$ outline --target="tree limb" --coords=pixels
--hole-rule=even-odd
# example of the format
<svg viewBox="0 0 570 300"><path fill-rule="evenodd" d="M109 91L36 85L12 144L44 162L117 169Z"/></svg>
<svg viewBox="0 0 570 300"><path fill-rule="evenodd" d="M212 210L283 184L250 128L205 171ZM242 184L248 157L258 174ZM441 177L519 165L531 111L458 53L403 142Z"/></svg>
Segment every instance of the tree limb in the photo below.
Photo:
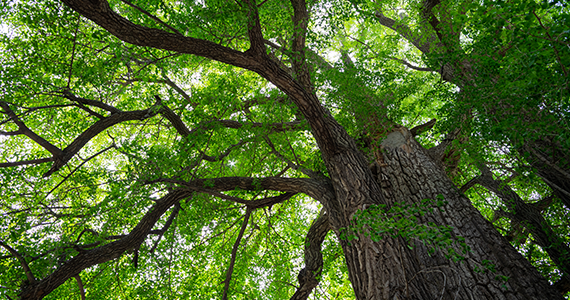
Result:
<svg viewBox="0 0 570 300"><path fill-rule="evenodd" d="M13 162L0 163L0 168L7 167L22 166L24 165L37 164L54 161L53 160L55 159L52 157L48 157L50 158L45 158L29 160Z"/></svg>
<svg viewBox="0 0 570 300"><path fill-rule="evenodd" d="M231 279L239 245L243 236L249 220L252 210L253 209L247 208L241 228L237 238L232 249L230 263L226 272L226 277L224 281L224 287L222 299L226 300L228 299L227 294L229 287Z"/></svg>
<svg viewBox="0 0 570 300"><path fill-rule="evenodd" d="M28 280L28 283L33 284L37 281L36 280L28 264L24 258L14 249L9 246L2 241L0 241L0 246L4 247L7 251L11 253L13 256L17 258L21 265Z"/></svg>
<svg viewBox="0 0 570 300"><path fill-rule="evenodd" d="M163 178L147 182L148 183L162 182L176 184L190 189L194 191L203 191L208 190L216 192L234 190L237 188L245 190L257 191L262 190L271 190L295 193L302 192L319 201L323 199L332 199L335 197L330 183L325 179L320 180L304 178L264 177L266 178L240 177L219 177L221 178L203 179L198 179L190 181L185 181L168 178Z"/></svg>
<svg viewBox="0 0 570 300"><path fill-rule="evenodd" d="M38 282L23 287L20 295L21 299L40 299L47 295L70 278L74 277L81 271L91 266L103 263L112 260L121 256L125 251L136 248L144 241L154 225L169 208L181 200L190 196L193 193L183 190L175 190L158 200L147 212L129 234L118 240L108 244L80 253L66 262L55 271Z"/></svg>
<svg viewBox="0 0 570 300"><path fill-rule="evenodd" d="M75 278L80 292L81 300L85 300L86 299L84 285L83 287L83 283L79 274L73 277Z"/></svg>
<svg viewBox="0 0 570 300"><path fill-rule="evenodd" d="M71 143L64 149L60 155L54 157L54 165L42 176L47 177L57 171L63 166L93 138L103 131L115 125L126 121L137 120L144 120L157 114L159 110L154 108L161 104L158 103L145 110L140 110L116 113L98 121L95 123L82 133Z"/></svg>
<svg viewBox="0 0 570 300"><path fill-rule="evenodd" d="M309 230L305 239L305 246L304 257L305 267L298 274L299 287L291 298L291 300L306 300L314 288L318 285L320 276L323 268L323 259L321 251L321 247L324 240L331 227L328 220L328 215L321 212L318 218L314 221Z"/></svg>
<svg viewBox="0 0 570 300"><path fill-rule="evenodd" d="M26 126L17 116L10 108L6 102L0 101L0 105L10 118L18 127L20 132L25 135L32 140L52 154L55 157L59 157L63 155L63 151L35 133Z"/></svg>

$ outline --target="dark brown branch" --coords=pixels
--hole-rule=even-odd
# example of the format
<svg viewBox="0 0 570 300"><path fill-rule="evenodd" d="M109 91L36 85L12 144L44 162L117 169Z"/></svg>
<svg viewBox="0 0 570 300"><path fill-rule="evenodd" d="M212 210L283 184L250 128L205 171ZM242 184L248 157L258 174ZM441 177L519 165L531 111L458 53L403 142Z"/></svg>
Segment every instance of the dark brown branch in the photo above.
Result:
<svg viewBox="0 0 570 300"><path fill-rule="evenodd" d="M170 227L174 220L178 214L181 208L179 203L177 203L171 213L169 217L161 229L156 232L156 234L158 234L158 237L153 246L148 253L153 254L163 236ZM155 233L154 229L151 233Z"/></svg>
<svg viewBox="0 0 570 300"><path fill-rule="evenodd" d="M123 112L122 111L114 107L104 103L100 101L88 99L83 98L75 96L76 95L72 94L70 90L67 90L63 92L63 97L73 102L79 103L80 104L92 106L100 108L111 113L111 114L116 113L118 113Z"/></svg>
<svg viewBox="0 0 570 300"><path fill-rule="evenodd" d="M419 71L432 72L435 71L428 67L420 67L413 65L407 61L403 59L393 58L395 57L389 57L389 59L400 62L401 63L410 68Z"/></svg>
<svg viewBox="0 0 570 300"><path fill-rule="evenodd" d="M22 166L24 165L37 164L54 161L52 160L54 160L55 159L52 157L47 158L37 159L21 161L14 162L0 163L0 168L7 167Z"/></svg>
<svg viewBox="0 0 570 300"><path fill-rule="evenodd" d="M258 9L255 0L243 0L243 1L249 9L248 14L248 34L250 42L250 49L247 50L246 53L250 53L254 56L258 57L262 57L266 56L265 48L264 44L264 40L260 23Z"/></svg>
<svg viewBox="0 0 570 300"><path fill-rule="evenodd" d="M136 5L126 0L122 0L120 1L138 10L149 17L156 22L171 30L173 32L179 35L182 35L179 31L161 20L157 17L153 15L147 11Z"/></svg>
<svg viewBox="0 0 570 300"><path fill-rule="evenodd" d="M13 122L18 126L20 132L21 132L29 138L51 153L55 157L59 157L64 153L60 149L46 140L35 133L26 126L16 115L10 108L6 102L0 101L0 105L8 115Z"/></svg>
<svg viewBox="0 0 570 300"><path fill-rule="evenodd" d="M78 286L79 292L80 290L81 299L84 300L86 299L84 286L80 276L78 273L77 275L73 277L75 278Z"/></svg>
<svg viewBox="0 0 570 300"><path fill-rule="evenodd" d="M334 193L330 184L327 179L315 180L317 179L299 178L269 177L262 178L242 177L219 177L221 178L203 179L198 179L187 182L175 179L163 178L148 182L148 184L158 182L171 183L185 187L195 191L206 191L215 192L235 190L237 188L244 190L256 191L263 190L270 190L297 193L299 192L304 193L319 201L327 198L331 199L334 198Z"/></svg>
<svg viewBox="0 0 570 300"><path fill-rule="evenodd" d="M12 136L24 134L19 130L17 131L9 131L11 132L0 131L0 135L7 136Z"/></svg>
<svg viewBox="0 0 570 300"><path fill-rule="evenodd" d="M191 132L184 123L179 116L170 109L166 104L162 104L162 106L160 110L160 112L164 117L170 121L170 122L180 135L184 137L187 137ZM161 99L158 95L154 95L157 101L157 103L162 103Z"/></svg>
<svg viewBox="0 0 570 300"><path fill-rule="evenodd" d="M531 205L524 202L516 192L512 190L510 186L499 180L494 179L492 173L485 164L481 163L478 166L482 174L477 182L497 195L509 209L510 211L504 213L513 221L525 227L532 235L537 244L541 246L551 259L558 267L563 274L570 275L570 249L552 229L548 223L540 213L540 212Z"/></svg>
<svg viewBox="0 0 570 300"><path fill-rule="evenodd" d="M21 299L39 299L43 298L70 278L73 277L83 270L94 265L100 264L120 257L125 251L137 248L144 241L154 225L169 208L183 199L189 197L193 193L182 190L175 190L160 199L156 201L155 205L147 212L129 234L117 241L86 251L80 253L65 263L55 271L40 281L23 287L20 295Z"/></svg>
<svg viewBox="0 0 570 300"><path fill-rule="evenodd" d="M305 53L306 35L309 19L309 15L306 6L305 0L290 0L293 7L293 19L294 27L293 32L292 55L292 61L293 73L308 91L312 91L310 72L310 68L305 59Z"/></svg>
<svg viewBox="0 0 570 300"><path fill-rule="evenodd" d="M435 124L437 120L435 118L425 123L414 127L415 128L410 129L410 132L414 137L426 131L432 129Z"/></svg>
<svg viewBox="0 0 570 300"><path fill-rule="evenodd" d="M33 284L37 281L36 280L28 264L24 258L14 249L9 246L2 241L0 241L0 246L4 247L7 251L11 253L13 256L17 258L21 265L28 280L28 283Z"/></svg>
<svg viewBox="0 0 570 300"><path fill-rule="evenodd" d="M314 171L307 168L305 168L296 164L284 156L278 151L276 149L274 145L269 138L270 137L265 137L265 140L268 145L272 150L272 153L287 164L289 168L300 171L301 172L309 177L314 179L323 177Z"/></svg>
<svg viewBox="0 0 570 300"><path fill-rule="evenodd" d="M158 103L148 109L133 111L116 113L106 118L99 120L82 133L70 144L63 150L62 154L55 157L54 161L55 161L51 169L42 176L47 177L57 171L63 166L86 144L94 137L103 131L115 125L126 121L139 120L143 120L152 117L158 113L160 109L155 109L155 107L161 105Z"/></svg>
<svg viewBox="0 0 570 300"><path fill-rule="evenodd" d="M49 195L60 186L79 169L86 163L103 153L111 149L116 148L115 144L105 148L94 154L86 159L61 180L58 184L47 193L45 197Z"/></svg>
<svg viewBox="0 0 570 300"><path fill-rule="evenodd" d="M230 263L226 272L226 277L224 281L224 288L222 300L226 300L228 299L227 295L235 262L237 255L237 251L246 228L252 211L249 207L246 211L242 225L240 231L232 249Z"/></svg>
<svg viewBox="0 0 570 300"><path fill-rule="evenodd" d="M239 67L248 68L259 65L258 60L247 54L222 46L210 41L187 37L157 29L141 26L133 23L113 11L106 0L62 0L62 2L85 17L91 20L121 40L134 45L152 47L181 53L192 54L208 58Z"/></svg>
<svg viewBox="0 0 570 300"><path fill-rule="evenodd" d="M466 183L460 188L460 192L463 193L464 193L472 187L478 184L480 175L479 177L478 175L477 177L473 178Z"/></svg>
<svg viewBox="0 0 570 300"><path fill-rule="evenodd" d="M321 215L314 221L309 230L306 237L305 242L304 261L306 266L298 274L299 287L291 298L291 300L306 300L314 288L318 285L320 276L323 268L323 259L321 251L321 247L324 240L331 227L328 220L328 215L321 213Z"/></svg>

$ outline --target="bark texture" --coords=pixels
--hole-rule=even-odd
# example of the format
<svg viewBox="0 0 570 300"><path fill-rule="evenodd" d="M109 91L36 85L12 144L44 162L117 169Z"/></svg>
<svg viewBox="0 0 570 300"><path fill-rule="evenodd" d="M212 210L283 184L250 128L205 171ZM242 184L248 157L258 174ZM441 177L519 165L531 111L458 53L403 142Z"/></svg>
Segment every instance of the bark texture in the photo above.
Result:
<svg viewBox="0 0 570 300"><path fill-rule="evenodd" d="M453 234L464 237L471 250L464 262L456 263L438 253L430 256L427 248L418 241L412 241L414 248L410 249L402 238L386 238L376 243L362 235L350 243L344 241L343 246L349 269L349 275L358 299L562 299L561 295L551 288L549 284L494 228L472 205L469 199L462 195L444 173L432 160L406 129L402 128L389 134L382 144L384 152L384 166L378 169L378 176L387 205L393 205L397 202L410 204L419 202L424 199L434 199L441 194L449 203L438 212L419 218L420 222L433 222L440 225L448 225L454 227ZM484 260L492 263L496 272L477 272L481 267ZM496 276L506 276L506 282L496 279Z"/></svg>

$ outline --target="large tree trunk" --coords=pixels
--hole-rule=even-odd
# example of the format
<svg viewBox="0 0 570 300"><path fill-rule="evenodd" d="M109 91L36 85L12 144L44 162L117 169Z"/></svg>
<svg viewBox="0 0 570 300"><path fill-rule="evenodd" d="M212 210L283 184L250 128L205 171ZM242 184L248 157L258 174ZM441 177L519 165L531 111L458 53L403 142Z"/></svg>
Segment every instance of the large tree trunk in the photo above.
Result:
<svg viewBox="0 0 570 300"><path fill-rule="evenodd" d="M363 234L356 233L358 239L350 241L341 240L349 270L349 276L358 299L562 299L561 295L516 251L472 205L469 199L459 192L441 169L429 157L426 152L411 136L408 130L402 128L398 131L392 132L381 144L384 149L384 160L378 174L378 179L381 183L385 204L393 206L396 202L409 204L418 203L424 199L434 199L441 194L449 203L434 213L417 219L423 223L432 222L453 227L453 233L464 238L471 249L465 261L456 263L437 252L429 256L427 248L417 241L412 241L413 248L402 238L393 238L387 237L378 242L374 242ZM344 183L348 194L357 194L366 189L365 183L357 178L346 178ZM343 218L338 218L339 213L331 213L329 217L332 226L337 234L342 229L352 225ZM486 269L482 266L493 264L495 272ZM506 276L506 282L496 276Z"/></svg>

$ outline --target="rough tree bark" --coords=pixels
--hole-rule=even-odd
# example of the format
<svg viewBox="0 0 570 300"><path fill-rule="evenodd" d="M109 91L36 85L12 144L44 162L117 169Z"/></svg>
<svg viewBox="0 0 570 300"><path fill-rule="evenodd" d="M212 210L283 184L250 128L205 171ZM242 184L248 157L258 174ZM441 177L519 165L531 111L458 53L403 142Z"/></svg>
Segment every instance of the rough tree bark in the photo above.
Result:
<svg viewBox="0 0 570 300"><path fill-rule="evenodd" d="M342 242L349 271L349 275L358 299L556 299L563 299L549 284L494 228L472 205L470 201L457 190L441 168L437 166L406 129L401 128L388 135L382 144L384 151L383 167L378 168L377 176L382 185L384 197L387 205L392 205L396 202L410 204L419 202L423 199L433 199L442 194L448 203L439 213L425 215L420 221L452 226L456 235L464 237L471 250L465 262L455 263L439 254L429 255L426 248L417 242L411 250L403 239L388 238L376 243L361 234L356 241ZM484 273L476 271L485 259L495 265L496 273L488 272ZM340 220L330 217L335 232L341 227L349 227L350 223L339 224ZM356 180L346 185L346 189L362 186L363 183ZM506 289L502 287L503 282L494 278L498 275L507 276Z"/></svg>

